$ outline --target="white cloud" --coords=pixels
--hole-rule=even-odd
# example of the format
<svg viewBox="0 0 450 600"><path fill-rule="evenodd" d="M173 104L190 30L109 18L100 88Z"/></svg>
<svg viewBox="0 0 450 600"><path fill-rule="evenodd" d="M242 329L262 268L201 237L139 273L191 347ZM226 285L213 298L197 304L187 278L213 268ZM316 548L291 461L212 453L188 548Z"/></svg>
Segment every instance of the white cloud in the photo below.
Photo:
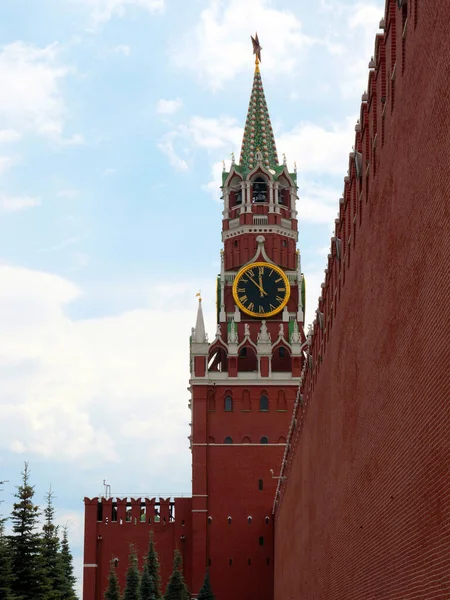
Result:
<svg viewBox="0 0 450 600"><path fill-rule="evenodd" d="M76 461L80 464L124 462L127 456L140 456L139 470L149 452L152 456L152 465L159 463L152 476L158 477L163 470L180 468L179 459L180 451L188 460L187 443L189 413L187 409L187 368L188 338L195 319L195 291L190 284L162 284L147 290L148 309L131 310L115 317L74 321L65 315L65 306L80 297L80 291L69 281L53 275L4 265L0 269L0 416L3 434L0 440L1 451L11 451L46 457L61 461ZM151 447L141 445L143 434L152 439Z"/></svg>
<svg viewBox="0 0 450 600"><path fill-rule="evenodd" d="M4 156L0 155L0 174L5 172L11 168L15 163L16 161L12 157L3 155Z"/></svg>
<svg viewBox="0 0 450 600"><path fill-rule="evenodd" d="M313 123L301 123L290 131L277 136L277 147L280 155L285 153L290 161L296 161L299 172L304 173L321 173L334 174L344 177L348 164L348 156L354 141L354 127L356 123L356 115L355 118L349 118L341 123L335 124L331 123L327 128Z"/></svg>
<svg viewBox="0 0 450 600"><path fill-rule="evenodd" d="M40 198L36 197L24 196L8 196L0 194L0 211L5 212L15 212L38 206L40 205Z"/></svg>
<svg viewBox="0 0 450 600"><path fill-rule="evenodd" d="M79 195L79 191L77 189L69 188L65 188L67 189L62 189L57 192L57 196L61 198L71 198L75 197Z"/></svg>
<svg viewBox="0 0 450 600"><path fill-rule="evenodd" d="M291 73L304 55L306 48L316 42L303 33L300 21L293 12L286 10L277 10L271 6L269 0L230 0L226 3L210 0L208 6L201 13L199 23L181 41L178 37L172 51L173 61L181 67L194 70L207 85L213 89L219 89L239 72L244 69L248 70L251 59L251 49L249 31L249 22L253 29L257 30L263 49L264 72ZM180 53L180 46L184 49Z"/></svg>
<svg viewBox="0 0 450 600"><path fill-rule="evenodd" d="M0 130L0 144L13 142L17 141L21 138L21 134L18 132L12 129L2 129L4 130Z"/></svg>
<svg viewBox="0 0 450 600"><path fill-rule="evenodd" d="M15 42L2 47L0 54L0 79L2 83L2 92L0 96L0 127L17 132L32 132L60 139L63 133L66 110L60 87L61 80L68 74L68 68L60 65L58 61L58 45L54 44L41 48L20 42Z"/></svg>
<svg viewBox="0 0 450 600"><path fill-rule="evenodd" d="M132 8L139 8L147 11L151 13L156 13L164 10L165 0L76 0L86 5L91 11L92 20L94 27L115 17L121 18L125 16L127 9Z"/></svg>
<svg viewBox="0 0 450 600"><path fill-rule="evenodd" d="M183 103L181 99L179 98L174 100L170 100L160 99L157 104L156 112L160 114L173 114L177 112L182 107Z"/></svg>
<svg viewBox="0 0 450 600"><path fill-rule="evenodd" d="M125 44L121 44L115 47L115 52L119 54L121 54L128 57L131 53L131 47Z"/></svg>
<svg viewBox="0 0 450 600"><path fill-rule="evenodd" d="M180 171L189 171L189 167L187 161L179 155L176 151L174 147L174 139L177 135L174 133L165 134L158 144L158 148L162 151L161 152L167 156L171 165L175 170Z"/></svg>

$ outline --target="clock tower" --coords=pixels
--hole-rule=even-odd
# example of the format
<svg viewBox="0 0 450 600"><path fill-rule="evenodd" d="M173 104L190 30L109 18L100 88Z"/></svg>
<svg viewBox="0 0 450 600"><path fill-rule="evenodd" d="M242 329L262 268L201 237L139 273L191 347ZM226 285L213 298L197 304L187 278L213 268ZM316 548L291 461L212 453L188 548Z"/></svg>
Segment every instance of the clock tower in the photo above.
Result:
<svg viewBox="0 0 450 600"><path fill-rule="evenodd" d="M291 416L303 364L305 293L298 242L296 199L297 195L296 172L289 172L285 159L280 165L260 73L260 48L257 36L253 40L256 63L239 164L233 158L230 169L222 174L223 205L221 268L216 287L217 325L214 339L207 341L200 297L196 324L190 339L190 387L192 474L192 593L198 594L207 566L217 600L273 600L273 504Z"/></svg>

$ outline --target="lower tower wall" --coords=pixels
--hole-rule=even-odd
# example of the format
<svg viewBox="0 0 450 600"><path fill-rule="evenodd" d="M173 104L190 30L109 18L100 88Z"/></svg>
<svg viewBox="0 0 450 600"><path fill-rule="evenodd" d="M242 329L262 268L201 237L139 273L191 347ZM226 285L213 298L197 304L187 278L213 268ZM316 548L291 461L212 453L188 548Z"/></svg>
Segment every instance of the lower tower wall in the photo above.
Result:
<svg viewBox="0 0 450 600"><path fill-rule="evenodd" d="M386 96L378 100L378 118L383 119L376 141L371 136L363 146L358 133L355 148L362 147L363 187L351 171L345 192L356 185L356 203L344 196L337 231L344 222L338 257L334 242L319 311L311 342L311 356L302 389L302 395L284 473L288 478L279 495L275 526L275 600L363 600L375 598L395 600L450 599L450 354L449 350L450 310L450 214L450 93L448 83L450 75L449 3L407 1L408 22L401 23L405 14L394 1L386 3L385 34L377 42L386 49L389 77ZM368 127L374 126L375 97L362 109L361 136L367 136ZM370 78L383 76L382 69Z"/></svg>
<svg viewBox="0 0 450 600"><path fill-rule="evenodd" d="M150 533L152 531L161 569L162 591L164 591L172 570L174 550L179 549L183 558L185 580L190 590L192 562L191 547L192 547L191 498L177 498L172 502L168 499L112 499L85 498L85 538L83 600L103 600L108 581L108 575L111 561L116 559L116 569L122 591L125 585L125 576L128 564L128 557L131 543L135 545L138 556L140 570L142 570L144 557L147 553Z"/></svg>

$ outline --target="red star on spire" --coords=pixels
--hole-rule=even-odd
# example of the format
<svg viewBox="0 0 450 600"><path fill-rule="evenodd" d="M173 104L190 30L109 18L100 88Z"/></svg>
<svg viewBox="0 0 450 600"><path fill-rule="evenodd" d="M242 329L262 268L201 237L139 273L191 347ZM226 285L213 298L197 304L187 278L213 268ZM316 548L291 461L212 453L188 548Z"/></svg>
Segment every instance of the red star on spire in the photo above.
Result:
<svg viewBox="0 0 450 600"><path fill-rule="evenodd" d="M256 32L255 37L251 36L252 43L253 47L253 54L256 55L256 61L257 63L261 62L261 52L262 48L260 45L257 33Z"/></svg>

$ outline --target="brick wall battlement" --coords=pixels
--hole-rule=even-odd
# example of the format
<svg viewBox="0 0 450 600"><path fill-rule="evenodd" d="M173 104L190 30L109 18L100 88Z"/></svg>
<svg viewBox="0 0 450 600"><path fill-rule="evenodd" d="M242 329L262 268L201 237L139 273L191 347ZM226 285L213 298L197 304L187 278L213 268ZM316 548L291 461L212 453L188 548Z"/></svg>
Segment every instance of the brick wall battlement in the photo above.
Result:
<svg viewBox="0 0 450 600"><path fill-rule="evenodd" d="M450 292L447 280L450 269L450 108L450 37L448 33L450 3L433 0L387 0L381 33L376 35L374 57L370 62L367 92L363 96L350 159L316 316L310 335L309 352L294 410L279 484L275 499L275 600L299 598L320 600L382 598L394 600L450 598L450 489L447 482L450 465L450 357L448 336L450 329Z"/></svg>

